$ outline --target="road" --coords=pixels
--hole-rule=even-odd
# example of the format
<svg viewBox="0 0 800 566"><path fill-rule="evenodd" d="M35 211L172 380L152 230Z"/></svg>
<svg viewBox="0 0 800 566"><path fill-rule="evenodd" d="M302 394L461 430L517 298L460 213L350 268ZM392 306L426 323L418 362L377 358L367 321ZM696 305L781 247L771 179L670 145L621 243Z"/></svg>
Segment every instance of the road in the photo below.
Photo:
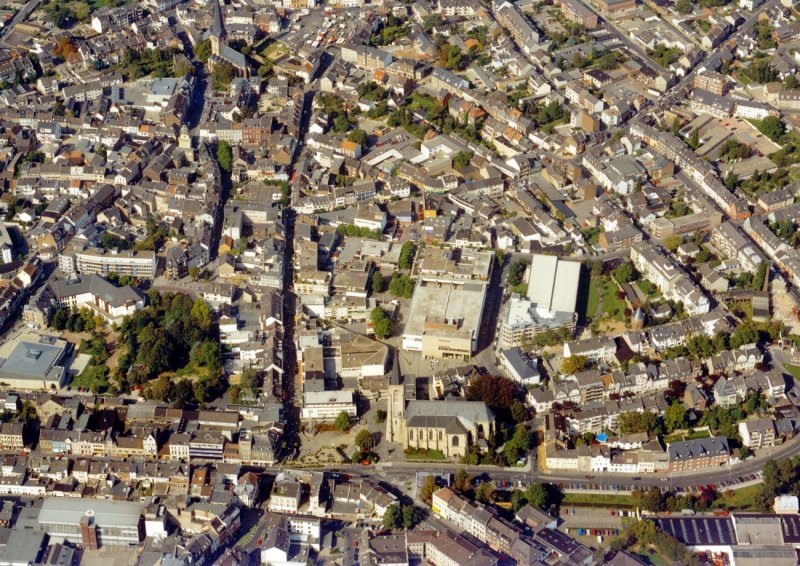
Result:
<svg viewBox="0 0 800 566"><path fill-rule="evenodd" d="M40 0L29 0L20 11L15 14L4 28L0 32L0 44L6 47L13 48L13 46L6 44L5 39L6 35L11 31L16 24L25 19L36 9L40 2Z"/></svg>
<svg viewBox="0 0 800 566"><path fill-rule="evenodd" d="M327 470L363 476L368 476L387 481L413 481L417 473L429 473L434 474L453 473L460 469L465 469L470 475L481 476L494 481L507 481L515 484L519 482L568 483L583 486L598 486L597 489L614 490L609 486L677 488L684 488L700 485L714 484L719 485L723 482L745 477L759 472L766 461L780 459L800 453L800 435L769 452L746 461L718 468L689 473L633 474L602 472L543 472L537 469L535 462L523 468L502 468L495 466L469 466L447 462L440 463L398 462L381 463L374 467L367 467L359 465L343 465Z"/></svg>

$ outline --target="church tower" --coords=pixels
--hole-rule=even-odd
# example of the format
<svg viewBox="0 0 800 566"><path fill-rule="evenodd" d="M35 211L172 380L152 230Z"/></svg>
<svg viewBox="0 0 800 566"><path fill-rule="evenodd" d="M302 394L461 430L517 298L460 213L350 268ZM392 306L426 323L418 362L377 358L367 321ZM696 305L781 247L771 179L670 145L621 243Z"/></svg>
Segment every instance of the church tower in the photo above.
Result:
<svg viewBox="0 0 800 566"><path fill-rule="evenodd" d="M227 36L223 22L219 0L212 0L213 3L212 8L212 25L210 31L211 50L213 56L219 56L221 51L221 44L226 40Z"/></svg>

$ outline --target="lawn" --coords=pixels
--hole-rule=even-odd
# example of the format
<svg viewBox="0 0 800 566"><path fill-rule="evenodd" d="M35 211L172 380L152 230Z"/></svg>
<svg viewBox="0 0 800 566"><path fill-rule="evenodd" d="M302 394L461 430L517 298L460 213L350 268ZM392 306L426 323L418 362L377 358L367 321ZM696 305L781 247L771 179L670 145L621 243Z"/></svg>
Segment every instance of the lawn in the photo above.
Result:
<svg viewBox="0 0 800 566"><path fill-rule="evenodd" d="M406 459L411 460L446 460L443 452L435 450L417 450L411 449L405 451Z"/></svg>
<svg viewBox="0 0 800 566"><path fill-rule="evenodd" d="M435 102L431 97L421 95L414 93L416 94L411 94L408 98L410 102L408 107L412 110L422 110L426 111L431 109L434 106Z"/></svg>
<svg viewBox="0 0 800 566"><path fill-rule="evenodd" d="M711 436L708 430L702 429L704 430L699 430L693 431L689 433L679 433L668 436L664 438L664 442L667 443L675 442L685 440L691 440L704 438L708 438Z"/></svg>
<svg viewBox="0 0 800 566"><path fill-rule="evenodd" d="M800 380L800 366L790 364L786 364L784 367L796 380Z"/></svg>
<svg viewBox="0 0 800 566"><path fill-rule="evenodd" d="M761 487L761 483L730 491L722 492L713 506L720 508L724 507L730 510L753 510L755 497Z"/></svg>
<svg viewBox="0 0 800 566"><path fill-rule="evenodd" d="M525 295L527 294L528 286L526 283L520 283L520 284L510 287L510 292L513 293L517 293L521 295Z"/></svg>
<svg viewBox="0 0 800 566"><path fill-rule="evenodd" d="M105 365L98 366L89 364L82 373L74 378L70 385L74 388L85 387L97 392L104 392L108 387L108 367Z"/></svg>
<svg viewBox="0 0 800 566"><path fill-rule="evenodd" d="M616 284L612 281L610 277L603 277L601 281L602 293L602 306L604 314L611 318L621 321L624 321L624 313L626 306L624 299L620 299L616 296L619 289Z"/></svg>
<svg viewBox="0 0 800 566"><path fill-rule="evenodd" d="M576 492L578 493L569 492L564 494L564 499L561 504L562 506L577 505L583 504L586 505L603 505L611 507L615 507L619 506L630 507L634 506L633 498L629 495L621 494L603 494Z"/></svg>
<svg viewBox="0 0 800 566"><path fill-rule="evenodd" d="M585 312L583 318L586 320L593 319L599 306L599 291L596 282L592 280L589 283L588 295Z"/></svg>
<svg viewBox="0 0 800 566"><path fill-rule="evenodd" d="M264 58L274 62L288 54L289 50L284 44L278 41L272 41L267 46L262 49L261 54Z"/></svg>

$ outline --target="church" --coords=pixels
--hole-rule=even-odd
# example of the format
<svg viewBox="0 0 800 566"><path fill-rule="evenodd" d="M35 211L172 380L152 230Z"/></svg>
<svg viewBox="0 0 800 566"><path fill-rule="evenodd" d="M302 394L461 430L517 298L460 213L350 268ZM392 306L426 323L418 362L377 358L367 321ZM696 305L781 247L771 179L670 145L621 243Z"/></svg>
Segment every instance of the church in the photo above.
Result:
<svg viewBox="0 0 800 566"><path fill-rule="evenodd" d="M212 71L215 65L224 64L231 64L237 77L250 78L250 69L245 56L231 47L227 43L227 33L225 29L222 15L219 0L212 0L212 25L209 33L209 37L211 44L211 54L208 61L209 67Z"/></svg>
<svg viewBox="0 0 800 566"><path fill-rule="evenodd" d="M473 444L484 450L488 448L487 440L494 435L494 412L481 401L469 401L458 398L451 398L443 400L417 400L415 383L403 384L396 374L391 380L388 390L389 401L387 406L386 439L390 442L400 444L404 450L434 450L442 452L446 458L456 460L464 456Z"/></svg>

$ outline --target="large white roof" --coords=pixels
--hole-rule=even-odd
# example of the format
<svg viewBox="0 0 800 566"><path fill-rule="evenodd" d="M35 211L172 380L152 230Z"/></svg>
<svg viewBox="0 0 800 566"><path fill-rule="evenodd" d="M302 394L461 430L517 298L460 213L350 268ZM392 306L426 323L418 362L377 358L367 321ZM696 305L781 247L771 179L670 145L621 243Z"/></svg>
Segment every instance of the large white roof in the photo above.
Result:
<svg viewBox="0 0 800 566"><path fill-rule="evenodd" d="M553 312L564 312L571 313L575 311L580 275L581 263L572 261L565 261L555 256L550 256L535 254L528 272L528 286L527 297L535 304L537 309Z"/></svg>

